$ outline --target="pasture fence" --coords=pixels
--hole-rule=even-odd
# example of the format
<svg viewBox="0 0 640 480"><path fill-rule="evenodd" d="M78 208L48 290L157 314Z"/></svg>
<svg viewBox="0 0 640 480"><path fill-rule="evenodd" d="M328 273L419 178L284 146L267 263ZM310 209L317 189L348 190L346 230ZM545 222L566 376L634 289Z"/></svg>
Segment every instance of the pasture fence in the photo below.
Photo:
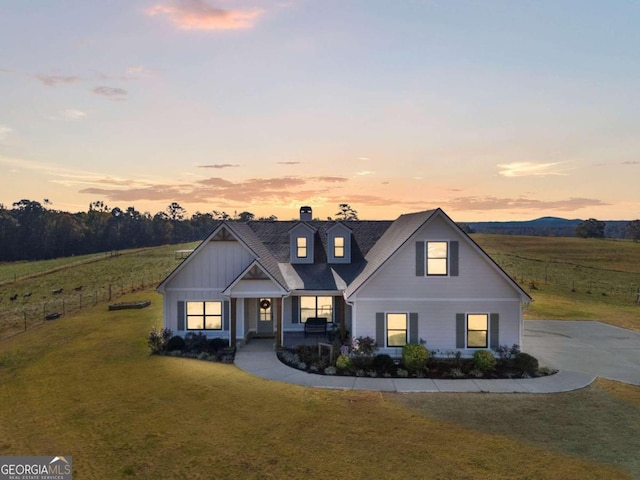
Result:
<svg viewBox="0 0 640 480"><path fill-rule="evenodd" d="M526 290L530 293L543 286L549 286L568 292L617 297L631 303L640 303L640 273L621 270L586 266L568 262L539 260L511 254L494 254L493 256L504 270Z"/></svg>
<svg viewBox="0 0 640 480"><path fill-rule="evenodd" d="M20 304L6 308L0 309L0 340L6 339L42 325L48 321L54 321L67 315L104 303L105 305L124 295L156 286L164 277L160 274L156 278L148 274L116 282L110 282L102 286L86 289L81 287L68 292L54 291L49 295L38 298L31 295L20 298Z"/></svg>

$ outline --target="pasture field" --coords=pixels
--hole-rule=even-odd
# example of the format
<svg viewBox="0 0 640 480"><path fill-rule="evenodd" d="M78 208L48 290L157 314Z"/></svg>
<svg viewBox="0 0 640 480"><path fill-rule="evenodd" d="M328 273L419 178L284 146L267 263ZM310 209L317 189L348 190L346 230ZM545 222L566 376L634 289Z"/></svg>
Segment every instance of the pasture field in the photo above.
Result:
<svg viewBox="0 0 640 480"><path fill-rule="evenodd" d="M193 249L198 243L188 243L150 248L129 250L37 262L21 262L0 264L0 278L10 278L0 284L0 339L10 336L43 323L45 314L57 312L67 314L98 303L114 300L125 293L156 285L182 261L174 257L174 251L181 249Z"/></svg>
<svg viewBox="0 0 640 480"><path fill-rule="evenodd" d="M181 358L150 356L145 341L150 328L161 324L161 297L150 289L126 296L122 300L152 300L150 308L109 312L102 303L0 342L0 455L72 455L76 479L119 478L236 478L240 479L287 478L326 478L537 479L640 479L640 387L602 381L577 392L548 395L476 394L387 394L313 389L263 380L240 371L236 366Z"/></svg>
<svg viewBox="0 0 640 480"><path fill-rule="evenodd" d="M535 299L525 311L525 319L598 320L625 328L640 330L640 307L637 303L638 290L640 286L640 243L621 240L542 237L475 234L471 237L513 278Z"/></svg>

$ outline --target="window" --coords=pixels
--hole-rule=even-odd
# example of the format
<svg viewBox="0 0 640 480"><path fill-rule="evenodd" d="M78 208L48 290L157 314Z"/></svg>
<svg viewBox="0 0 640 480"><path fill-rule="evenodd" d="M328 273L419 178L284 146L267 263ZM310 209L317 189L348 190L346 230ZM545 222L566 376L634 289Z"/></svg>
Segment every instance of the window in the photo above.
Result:
<svg viewBox="0 0 640 480"><path fill-rule="evenodd" d="M328 323L333 322L333 297L329 296L302 296L300 299L300 322L305 323L308 318L326 318Z"/></svg>
<svg viewBox="0 0 640 480"><path fill-rule="evenodd" d="M344 258L345 256L345 237L341 236L338 236L334 237L334 257L337 258Z"/></svg>
<svg viewBox="0 0 640 480"><path fill-rule="evenodd" d="M487 342L488 336L488 314L467 314L467 348L487 348L488 344Z"/></svg>
<svg viewBox="0 0 640 480"><path fill-rule="evenodd" d="M407 313L386 313L387 339L387 347L401 347L407 344Z"/></svg>
<svg viewBox="0 0 640 480"><path fill-rule="evenodd" d="M306 258L307 256L307 238L305 237L297 237L296 240L296 256L299 258Z"/></svg>
<svg viewBox="0 0 640 480"><path fill-rule="evenodd" d="M260 313L259 317L260 321L264 322L268 322L272 320L272 310L271 299L261 298L260 301Z"/></svg>
<svg viewBox="0 0 640 480"><path fill-rule="evenodd" d="M188 330L222 330L222 302L218 301L208 301L204 302L200 301L196 302L190 301L186 303L186 321Z"/></svg>
<svg viewBox="0 0 640 480"><path fill-rule="evenodd" d="M426 258L426 274L429 276L448 276L448 243L445 241L438 241L436 242L426 242L427 255Z"/></svg>

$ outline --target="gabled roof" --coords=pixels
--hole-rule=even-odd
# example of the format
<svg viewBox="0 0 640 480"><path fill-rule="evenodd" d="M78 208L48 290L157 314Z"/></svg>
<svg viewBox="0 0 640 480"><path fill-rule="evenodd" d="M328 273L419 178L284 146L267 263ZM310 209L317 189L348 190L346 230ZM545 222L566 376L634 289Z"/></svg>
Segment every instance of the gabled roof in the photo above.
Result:
<svg viewBox="0 0 640 480"><path fill-rule="evenodd" d="M349 298L377 272L419 229L434 218L439 217L446 221L451 227L458 231L462 238L480 255L516 290L520 293L522 300L527 302L532 300L529 294L524 290L468 235L449 217L439 207L438 209L403 215L398 218L374 247L370 251L366 257L367 264L363 270L358 276L345 290L345 298Z"/></svg>
<svg viewBox="0 0 640 480"><path fill-rule="evenodd" d="M440 217L457 230L462 238L497 270L501 276L519 292L523 301L530 301L531 297L483 250L439 208L438 209L402 215L394 221L353 221L345 222L323 221L284 221L218 222L211 234L158 286L157 290L163 292L167 282L171 279L187 264L194 260L207 243L217 235L229 234L251 252L255 259L252 265L256 264L276 283L285 291L343 291L346 298L350 297L381 269L416 232L435 217ZM314 232L316 261L312 264L290 264L290 231L301 223ZM329 264L326 259L328 232L337 225L342 225L351 231L351 264Z"/></svg>
<svg viewBox="0 0 640 480"><path fill-rule="evenodd" d="M246 278L249 274L250 276L255 269L265 275L259 279L268 279L274 282L282 291L282 293L286 293L287 289L281 281L276 280L264 266L260 264L259 260L254 260L251 264L246 267L236 278L229 283L223 291L223 295L228 295L228 292L234 287L242 280Z"/></svg>
<svg viewBox="0 0 640 480"><path fill-rule="evenodd" d="M249 250L255 258L255 260L273 279L283 289L287 290L287 285L278 267L278 263L270 252L261 241L257 238L252 230L247 227L246 223L220 221L211 233L194 251L163 280L156 289L162 293L168 281L173 278L187 265L197 257L199 252L214 238L224 232L228 232L236 240Z"/></svg>
<svg viewBox="0 0 640 480"><path fill-rule="evenodd" d="M349 297L354 293L391 258L393 254L399 250L417 230L429 220L436 210L427 211L402 215L387 229L381 239L371 249L366 256L366 265L363 270L353 282L349 285L345 291L345 297Z"/></svg>

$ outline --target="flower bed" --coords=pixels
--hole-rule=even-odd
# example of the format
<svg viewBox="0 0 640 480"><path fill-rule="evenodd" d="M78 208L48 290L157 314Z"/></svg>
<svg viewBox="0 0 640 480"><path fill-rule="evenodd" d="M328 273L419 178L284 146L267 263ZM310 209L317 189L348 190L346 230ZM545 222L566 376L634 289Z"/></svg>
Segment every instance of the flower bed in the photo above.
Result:
<svg viewBox="0 0 640 480"><path fill-rule="evenodd" d="M171 330L167 329L161 329L159 330L154 327L151 331L148 338L148 345L152 354L188 358L225 363L234 363L236 348L228 346L228 340L219 338L214 338L210 339L200 333L188 333L184 338L177 335L173 335Z"/></svg>
<svg viewBox="0 0 640 480"><path fill-rule="evenodd" d="M539 368L537 360L528 354L520 352L518 346L508 347L500 347L495 354L487 350L477 350L473 358L463 358L460 351L438 352L430 352L420 344L407 345L403 350L403 358L394 358L384 354L375 354L375 342L365 338L354 342L356 349L344 346L340 347L341 354L335 358L330 358L327 350L319 351L317 347L302 346L292 349L280 349L277 354L281 362L293 368L311 373L329 375L396 378L472 379L481 378L490 379L529 378L549 375L557 372L546 368ZM362 353L362 345L366 345L366 353Z"/></svg>

